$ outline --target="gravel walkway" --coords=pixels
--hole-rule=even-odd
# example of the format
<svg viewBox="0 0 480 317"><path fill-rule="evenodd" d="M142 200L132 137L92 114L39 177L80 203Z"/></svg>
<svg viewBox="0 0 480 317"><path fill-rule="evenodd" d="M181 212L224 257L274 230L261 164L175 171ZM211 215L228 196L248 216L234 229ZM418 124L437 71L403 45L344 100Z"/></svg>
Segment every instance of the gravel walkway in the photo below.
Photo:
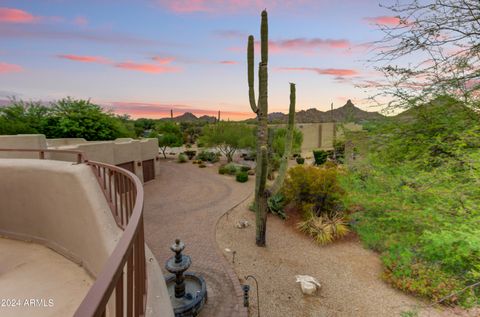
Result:
<svg viewBox="0 0 480 317"><path fill-rule="evenodd" d="M155 180L145 184L145 199L144 216L146 241L159 262L162 269L166 260L173 255L169 248L176 238L180 238L186 245L185 254L191 256L193 263L189 271L200 273L207 281L208 301L200 316L204 317L219 316L246 316L246 311L243 306L241 289L235 274L218 249L215 239L215 227L218 220L224 213L250 195L253 190L254 183L253 179L243 184L237 183L233 177L218 175L218 168L214 166L201 169L190 162L181 164L171 160L162 160L160 167L160 175Z"/></svg>
<svg viewBox="0 0 480 317"><path fill-rule="evenodd" d="M267 248L257 248L254 241L255 231L254 225L242 229L235 228L235 223L242 219L254 224L254 214L247 209L248 203L239 206L220 219L217 228L217 240L226 258L231 261L233 251L236 251L234 269L240 277L252 274L259 280L261 317L295 316L308 317L332 316L359 317L419 316L437 317L456 316L480 316L479 311L466 312L459 309L455 310L424 309L418 310L414 308L425 303L392 288L380 279L382 270L380 259L374 252L364 249L358 241L354 238L321 247L283 222L277 217L269 216L267 224ZM302 296L299 284L295 283L294 275L310 275L318 279L322 285L321 291L315 296ZM249 280L251 286L250 299L250 316L257 316L256 295L254 283ZM232 252L225 252L226 247Z"/></svg>

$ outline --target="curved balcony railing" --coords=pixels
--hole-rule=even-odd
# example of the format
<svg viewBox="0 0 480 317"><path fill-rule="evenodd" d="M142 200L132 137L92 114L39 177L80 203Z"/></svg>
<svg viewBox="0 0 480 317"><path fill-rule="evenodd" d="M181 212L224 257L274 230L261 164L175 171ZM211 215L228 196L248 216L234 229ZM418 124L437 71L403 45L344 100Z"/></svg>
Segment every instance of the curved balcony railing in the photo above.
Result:
<svg viewBox="0 0 480 317"><path fill-rule="evenodd" d="M111 165L98 162L88 161L84 153L80 151L68 150L22 149L0 149L0 152L25 152L38 153L38 159L45 159L45 153L71 154L75 156L77 164L86 164L90 166L103 192L118 226L123 230L123 234L91 288L74 314L75 317L81 317L106 316L108 304L110 300L114 301L114 305L109 312L109 316L145 316L147 289L143 216L143 202L144 196L142 184L134 174L124 169Z"/></svg>

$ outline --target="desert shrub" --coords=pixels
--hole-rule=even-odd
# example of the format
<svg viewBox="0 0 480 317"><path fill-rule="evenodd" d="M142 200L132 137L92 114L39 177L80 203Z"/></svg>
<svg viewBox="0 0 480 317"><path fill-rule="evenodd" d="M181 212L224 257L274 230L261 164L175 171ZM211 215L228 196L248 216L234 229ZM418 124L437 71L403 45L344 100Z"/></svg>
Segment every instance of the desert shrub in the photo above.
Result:
<svg viewBox="0 0 480 317"><path fill-rule="evenodd" d="M205 165L202 161L202 163L199 163L198 167L199 165L199 168L205 168L206 167L206 163Z"/></svg>
<svg viewBox="0 0 480 317"><path fill-rule="evenodd" d="M240 168L236 165L232 163L228 163L228 164L221 165L219 168L219 174L225 175L224 174L232 175L236 175L239 170L240 172Z"/></svg>
<svg viewBox="0 0 480 317"><path fill-rule="evenodd" d="M480 117L465 107L444 99L408 111L397 118L377 123L368 128L368 152L348 168L351 170L340 178L342 186L349 194L342 198L347 209L355 210L357 205L363 207L351 214L353 227L365 245L381 253L384 266L384 279L397 288L435 301L448 295L465 290L449 298L445 303L469 306L480 303L480 287L470 288L468 286L480 281L480 189L480 151L479 147Z"/></svg>
<svg viewBox="0 0 480 317"><path fill-rule="evenodd" d="M238 173L237 171L236 177L236 181L242 183L247 182L248 180L248 176L247 172L239 171Z"/></svg>
<svg viewBox="0 0 480 317"><path fill-rule="evenodd" d="M196 158L199 160L206 161L213 163L218 162L219 160L220 154L215 152L209 151L201 151L197 156Z"/></svg>
<svg viewBox="0 0 480 317"><path fill-rule="evenodd" d="M241 165L240 168L240 170L244 172L249 172L247 171L251 170L251 167L246 165Z"/></svg>
<svg viewBox="0 0 480 317"><path fill-rule="evenodd" d="M314 150L313 152L315 163L315 165L321 165L325 163L327 159L328 155L328 152L323 150L317 149L319 150Z"/></svg>
<svg viewBox="0 0 480 317"><path fill-rule="evenodd" d="M180 163L184 163L188 161L187 157L184 153L180 153L178 156L177 161Z"/></svg>
<svg viewBox="0 0 480 317"><path fill-rule="evenodd" d="M305 160L305 158L300 157L296 157L296 160L297 164L302 165L304 164Z"/></svg>
<svg viewBox="0 0 480 317"><path fill-rule="evenodd" d="M193 158L194 156L195 158L196 152L195 150L186 150L185 152L184 150L184 154L189 158L187 159L192 160Z"/></svg>
<svg viewBox="0 0 480 317"><path fill-rule="evenodd" d="M239 170L238 166L232 163L228 163L230 164L225 165L226 171L227 174L232 175L236 175Z"/></svg>
<svg viewBox="0 0 480 317"><path fill-rule="evenodd" d="M299 210L304 210L304 205L311 205L311 209L316 216L325 215L330 216L342 210L341 199L344 194L344 190L339 186L338 177L339 172L337 168L328 168L311 166L297 165L288 171L282 191L285 196L286 202L292 202L297 206Z"/></svg>
<svg viewBox="0 0 480 317"><path fill-rule="evenodd" d="M345 236L349 231L349 229L343 217L336 215L327 216L327 215L316 216L313 210L306 217L306 219L302 221L297 224L297 228L301 231L310 236L314 239L314 241L320 244L327 244L332 242Z"/></svg>
<svg viewBox="0 0 480 317"><path fill-rule="evenodd" d="M219 165L218 173L222 175L227 174L227 169L225 165L221 165L220 167Z"/></svg>
<svg viewBox="0 0 480 317"><path fill-rule="evenodd" d="M286 219L286 214L284 210L284 206L285 198L282 193L278 193L268 198L267 202L268 206L268 211L278 216L282 219Z"/></svg>

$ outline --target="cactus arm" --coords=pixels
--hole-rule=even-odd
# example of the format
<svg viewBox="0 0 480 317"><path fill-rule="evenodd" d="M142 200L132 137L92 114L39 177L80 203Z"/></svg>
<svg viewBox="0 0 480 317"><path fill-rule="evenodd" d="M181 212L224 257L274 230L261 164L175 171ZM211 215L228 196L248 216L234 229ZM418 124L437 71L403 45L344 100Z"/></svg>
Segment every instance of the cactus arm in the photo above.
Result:
<svg viewBox="0 0 480 317"><path fill-rule="evenodd" d="M288 125L285 142L285 147L283 155L280 164L279 173L272 186L271 191L273 195L277 193L283 185L286 174L288 167L288 159L290 156L293 143L295 116L296 94L296 88L294 83L290 83L290 105L289 110Z"/></svg>
<svg viewBox="0 0 480 317"><path fill-rule="evenodd" d="M253 112L255 113L259 112L257 107L255 98L254 81L254 38L251 34L248 39L247 54L247 63L249 95L250 106L251 106Z"/></svg>
<svg viewBox="0 0 480 317"><path fill-rule="evenodd" d="M268 11L264 10L261 15L261 61L264 65L268 63L268 20L267 12Z"/></svg>

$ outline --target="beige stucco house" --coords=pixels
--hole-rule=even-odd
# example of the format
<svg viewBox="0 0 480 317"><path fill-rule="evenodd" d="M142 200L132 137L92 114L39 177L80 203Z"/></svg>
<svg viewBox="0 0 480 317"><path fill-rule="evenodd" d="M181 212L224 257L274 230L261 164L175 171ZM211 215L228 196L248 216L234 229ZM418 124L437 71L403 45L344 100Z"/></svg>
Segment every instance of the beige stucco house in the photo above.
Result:
<svg viewBox="0 0 480 317"><path fill-rule="evenodd" d="M0 149L32 149L22 151L0 150L0 297L2 301L0 311L1 317L56 316L148 316L160 316L173 317L173 311L161 270L153 255L144 242L143 221L143 188L141 180L150 171L144 172L145 161L153 161L153 176L158 172L156 161L158 147L150 140L137 140L125 139L108 142L87 142L82 139L48 140L38 135L0 136ZM133 174L117 167L127 163L133 168Z"/></svg>
<svg viewBox="0 0 480 317"><path fill-rule="evenodd" d="M126 169L134 173L141 181L146 182L155 178L159 171L159 151L157 139L150 138L137 140L129 138L123 138L112 141L87 141L82 138L74 138L46 139L44 135L34 135L0 135L0 148L11 148L22 149L22 148L70 150L82 151L89 160L115 165ZM75 160L74 156L57 153L53 153L48 156L50 159L70 161ZM33 154L23 153L24 154L15 153L16 156L31 157ZM11 153L0 153L0 158L12 155Z"/></svg>

